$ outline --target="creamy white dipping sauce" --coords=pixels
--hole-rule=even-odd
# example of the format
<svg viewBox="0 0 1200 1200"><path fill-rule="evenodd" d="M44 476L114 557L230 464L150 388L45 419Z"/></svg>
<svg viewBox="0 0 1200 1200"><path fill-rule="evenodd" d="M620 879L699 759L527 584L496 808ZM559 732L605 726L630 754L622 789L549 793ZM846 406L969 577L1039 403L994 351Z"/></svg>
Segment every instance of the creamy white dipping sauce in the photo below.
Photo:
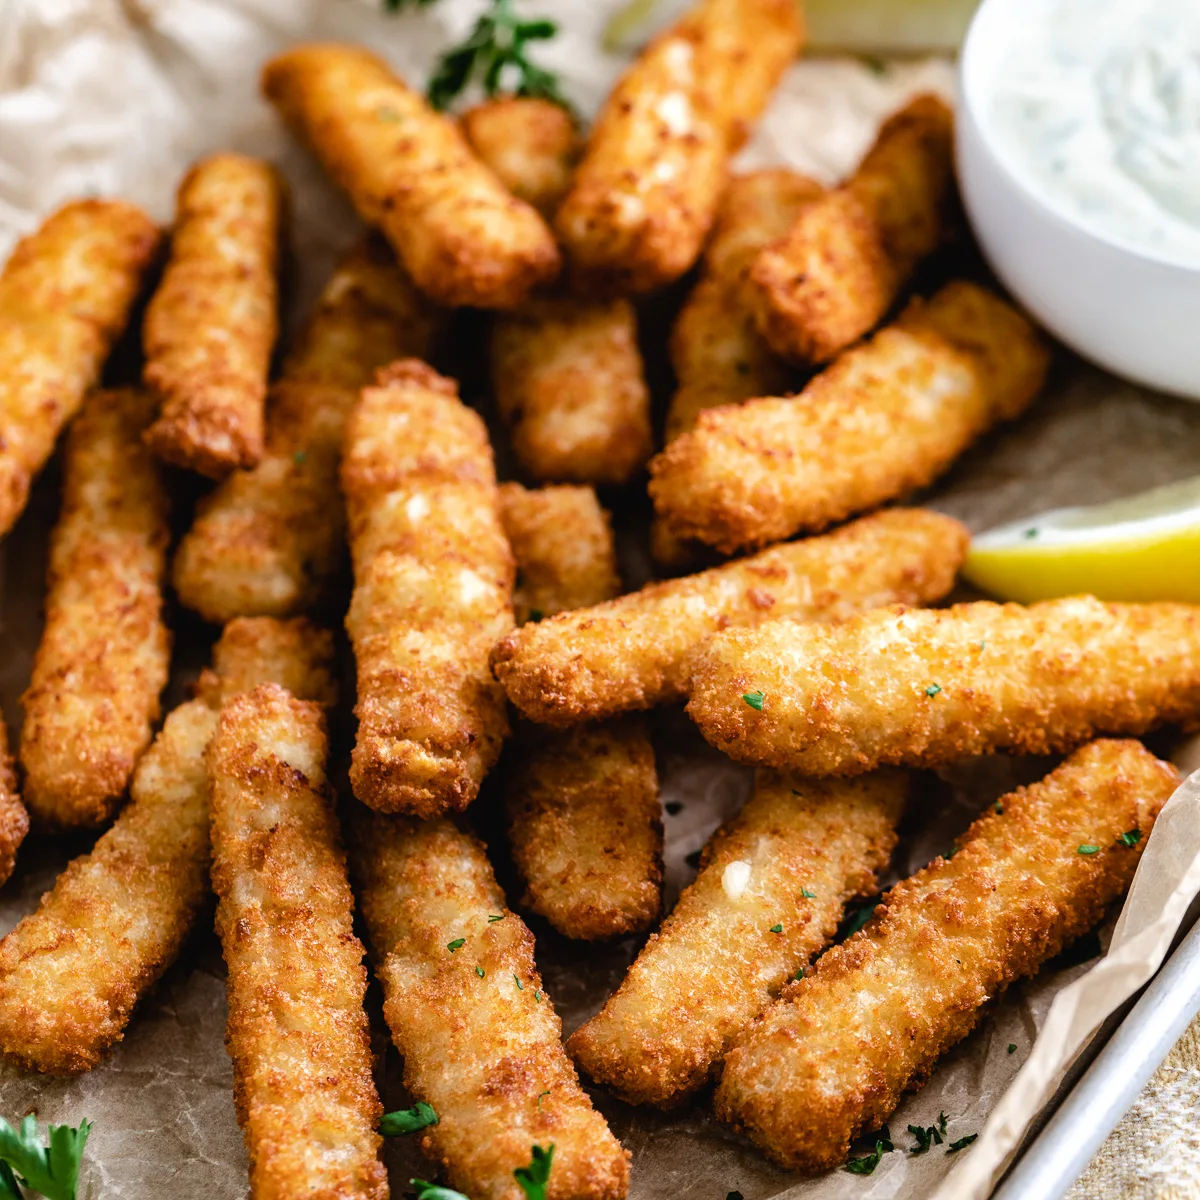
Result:
<svg viewBox="0 0 1200 1200"><path fill-rule="evenodd" d="M1026 184L1063 213L1096 234L1176 263L1200 266L1200 0L1047 0L1016 32L996 71L989 115L999 148Z"/></svg>

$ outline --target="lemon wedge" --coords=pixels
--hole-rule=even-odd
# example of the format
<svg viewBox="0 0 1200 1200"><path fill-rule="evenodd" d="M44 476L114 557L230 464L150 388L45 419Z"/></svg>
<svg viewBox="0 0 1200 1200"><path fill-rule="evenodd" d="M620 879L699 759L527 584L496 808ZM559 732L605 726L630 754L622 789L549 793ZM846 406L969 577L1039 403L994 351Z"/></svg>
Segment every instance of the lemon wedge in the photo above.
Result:
<svg viewBox="0 0 1200 1200"><path fill-rule="evenodd" d="M1003 599L1028 602L1086 592L1109 601L1179 601L1200 603L1200 476L1103 504L1052 510L1033 518L1001 526L974 538L962 574L978 588Z"/></svg>

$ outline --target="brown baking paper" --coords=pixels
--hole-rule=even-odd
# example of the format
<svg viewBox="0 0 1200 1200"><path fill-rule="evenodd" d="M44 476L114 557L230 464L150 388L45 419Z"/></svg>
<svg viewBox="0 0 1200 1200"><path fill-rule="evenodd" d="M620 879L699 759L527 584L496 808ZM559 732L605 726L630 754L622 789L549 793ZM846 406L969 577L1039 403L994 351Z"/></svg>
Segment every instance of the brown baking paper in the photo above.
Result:
<svg viewBox="0 0 1200 1200"><path fill-rule="evenodd" d="M81 193L123 194L167 220L177 179L195 156L229 147L279 162L293 186L296 267L287 304L294 320L357 229L350 210L257 98L256 77L262 60L297 38L338 38L369 43L419 82L439 48L466 33L480 7L478 0L442 0L430 9L390 19L365 0L10 0L0 4L0 256L54 204ZM947 1056L923 1091L906 1099L890 1123L896 1146L870 1178L839 1172L807 1181L778 1169L711 1119L705 1100L672 1115L629 1108L598 1092L596 1100L633 1156L632 1195L640 1200L712 1200L736 1189L747 1198L924 1197L980 1197L1078 1049L1116 1006L1151 975L1200 880L1200 784L1178 792L1148 843L1128 902L1104 961L1059 961L1003 998L971 1037ZM0 1113L12 1119L34 1110L42 1121L94 1121L82 1196L139 1200L198 1196L226 1200L246 1196L246 1161L231 1099L231 1071L224 1047L224 983L219 949L207 919L106 1062L88 1075L62 1082L0 1070ZM968 455L928 500L979 529L1062 504L1100 501L1194 473L1200 457L1200 407L1152 396L1062 355L1045 396L1027 418ZM868 143L881 116L913 90L933 86L952 92L953 67L937 60L876 69L850 60L805 62L792 70L742 162L749 167L783 161L830 181L846 171ZM680 712L655 718L666 815L667 904L693 874L684 861L748 795L750 775L707 748ZM52 466L36 488L30 511L0 550L0 699L14 728L38 633L47 535L56 508L57 480ZM923 865L1001 791L1044 774L1052 762L999 759L945 771L910 816L892 878ZM599 50L601 30L614 6L597 0L528 0L529 11L553 11L563 32L538 53L585 112L594 111L623 62ZM565 941L535 921L539 965L568 1032L596 1011L638 949L636 940L598 948ZM70 856L88 845L31 839L0 899L0 931L31 909ZM175 612L179 667L167 701L177 703L189 672L203 661L212 632ZM910 1157L906 1124L933 1125L942 1111L948 1116L948 1141L979 1132L975 1145L952 1157L941 1147ZM380 1085L388 1107L407 1105L372 988L369 999L381 1059ZM392 1140L386 1150L396 1195L411 1175L429 1172L411 1141ZM494 795L484 795L474 809L510 895L513 879L497 829Z"/></svg>

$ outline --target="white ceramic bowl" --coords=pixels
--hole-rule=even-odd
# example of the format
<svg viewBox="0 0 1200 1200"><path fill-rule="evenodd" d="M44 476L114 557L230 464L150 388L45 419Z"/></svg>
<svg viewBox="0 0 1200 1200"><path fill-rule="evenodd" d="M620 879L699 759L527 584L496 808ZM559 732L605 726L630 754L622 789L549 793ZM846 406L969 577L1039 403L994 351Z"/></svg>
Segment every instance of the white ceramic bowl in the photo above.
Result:
<svg viewBox="0 0 1200 1200"><path fill-rule="evenodd" d="M970 221L993 270L1018 300L1054 335L1090 360L1123 377L1194 400L1200 400L1200 267L1179 265L1093 233L1056 211L1020 180L996 146L987 113L993 86L1014 25L1038 20L1038 9L1046 0L983 0L967 35L961 58L961 97L957 130L957 163L961 190Z"/></svg>

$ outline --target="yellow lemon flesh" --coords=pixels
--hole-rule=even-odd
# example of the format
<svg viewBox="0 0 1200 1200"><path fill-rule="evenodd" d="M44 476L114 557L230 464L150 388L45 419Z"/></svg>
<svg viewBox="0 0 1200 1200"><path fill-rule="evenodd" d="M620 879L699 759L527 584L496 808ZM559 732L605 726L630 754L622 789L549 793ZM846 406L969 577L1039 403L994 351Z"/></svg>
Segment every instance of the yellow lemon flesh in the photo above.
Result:
<svg viewBox="0 0 1200 1200"><path fill-rule="evenodd" d="M962 574L983 591L1004 599L1027 602L1087 592L1109 601L1178 601L1200 603L1200 481L1198 477L1103 504L1059 509L993 529L974 539Z"/></svg>

